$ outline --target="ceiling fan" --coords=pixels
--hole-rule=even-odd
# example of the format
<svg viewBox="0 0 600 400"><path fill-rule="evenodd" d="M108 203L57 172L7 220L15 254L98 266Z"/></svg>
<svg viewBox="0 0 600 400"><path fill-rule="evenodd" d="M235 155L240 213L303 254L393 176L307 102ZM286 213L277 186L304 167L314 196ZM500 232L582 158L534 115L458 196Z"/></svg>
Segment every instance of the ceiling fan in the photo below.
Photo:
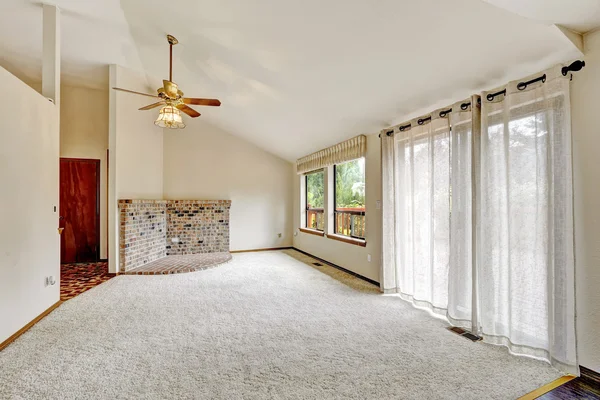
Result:
<svg viewBox="0 0 600 400"><path fill-rule="evenodd" d="M193 118L202 115L187 105L214 106L220 106L221 102L217 99L191 98L183 97L184 93L179 88L177 84L172 81L172 52L173 46L179 43L177 39L171 35L167 35L167 39L170 46L169 51L170 56L169 71L169 80L163 80L163 87L157 89L157 95L142 93L131 90L113 87L114 90L137 94L160 99L160 101L138 109L141 110L148 110L162 106L159 112L159 116L155 122L157 126L176 129L185 127L180 111Z"/></svg>

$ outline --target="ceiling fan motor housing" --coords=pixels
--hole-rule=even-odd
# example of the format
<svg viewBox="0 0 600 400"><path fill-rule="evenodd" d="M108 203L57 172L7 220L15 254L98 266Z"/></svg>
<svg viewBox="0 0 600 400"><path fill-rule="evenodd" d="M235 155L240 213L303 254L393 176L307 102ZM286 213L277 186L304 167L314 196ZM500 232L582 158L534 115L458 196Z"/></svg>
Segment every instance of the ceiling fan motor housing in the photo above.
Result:
<svg viewBox="0 0 600 400"><path fill-rule="evenodd" d="M167 35L167 38L170 45L175 45L179 43L179 42L175 37L171 35Z"/></svg>

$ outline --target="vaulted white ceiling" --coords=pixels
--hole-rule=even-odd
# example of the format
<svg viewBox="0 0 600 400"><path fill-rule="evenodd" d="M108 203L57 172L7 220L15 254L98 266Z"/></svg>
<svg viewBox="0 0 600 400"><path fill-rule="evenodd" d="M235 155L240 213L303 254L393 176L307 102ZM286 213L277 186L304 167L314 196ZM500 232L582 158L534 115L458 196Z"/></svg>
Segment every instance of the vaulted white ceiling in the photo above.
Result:
<svg viewBox="0 0 600 400"><path fill-rule="evenodd" d="M462 98L472 93L580 56L577 50L553 24L559 23L581 32L600 25L599 0L486 0L380 0L371 2L339 0L218 0L53 0L62 10L63 79L67 83L95 87L108 86L106 65L114 63L160 78L168 77L168 45L164 36L169 32L181 41L174 49L174 80L188 96L220 98L223 104L220 108L198 107L204 119L281 157L291 160L361 133L372 133L417 114ZM26 0L2 0L0 7L0 64L23 79L31 81L39 80L41 75L41 8L38 2Z"/></svg>
<svg viewBox="0 0 600 400"><path fill-rule="evenodd" d="M592 30L600 26L600 0L489 0L483 0L489 3L524 17L537 21L550 24L559 24L569 29L582 33Z"/></svg>

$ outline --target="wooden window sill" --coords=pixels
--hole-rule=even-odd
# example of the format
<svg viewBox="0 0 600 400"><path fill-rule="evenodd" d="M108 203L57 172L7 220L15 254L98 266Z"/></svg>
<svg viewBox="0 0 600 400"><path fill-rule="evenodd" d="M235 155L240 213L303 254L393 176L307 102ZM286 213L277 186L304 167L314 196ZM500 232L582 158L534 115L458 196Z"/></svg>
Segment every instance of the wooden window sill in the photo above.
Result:
<svg viewBox="0 0 600 400"><path fill-rule="evenodd" d="M325 237L331 239L363 247L366 247L366 240L358 239L344 236L335 234L329 234Z"/></svg>
<svg viewBox="0 0 600 400"><path fill-rule="evenodd" d="M304 228L300 228L299 230L304 233L306 233L323 237L324 236L324 232L313 229Z"/></svg>

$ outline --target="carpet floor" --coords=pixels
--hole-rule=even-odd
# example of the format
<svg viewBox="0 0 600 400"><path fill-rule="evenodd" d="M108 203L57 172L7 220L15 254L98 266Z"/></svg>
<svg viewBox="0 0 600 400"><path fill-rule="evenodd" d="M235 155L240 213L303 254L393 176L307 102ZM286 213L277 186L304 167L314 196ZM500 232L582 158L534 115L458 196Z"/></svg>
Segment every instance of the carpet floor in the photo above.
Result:
<svg viewBox="0 0 600 400"><path fill-rule="evenodd" d="M380 295L374 286L328 266L314 267L312 259L292 250L235 254L232 261L216 268L185 274L149 276L118 276L64 303L0 353L0 398L6 399L346 399L515 399L559 377L559 373L543 362L510 355L505 348L472 342L446 330L446 324L396 297Z"/></svg>

